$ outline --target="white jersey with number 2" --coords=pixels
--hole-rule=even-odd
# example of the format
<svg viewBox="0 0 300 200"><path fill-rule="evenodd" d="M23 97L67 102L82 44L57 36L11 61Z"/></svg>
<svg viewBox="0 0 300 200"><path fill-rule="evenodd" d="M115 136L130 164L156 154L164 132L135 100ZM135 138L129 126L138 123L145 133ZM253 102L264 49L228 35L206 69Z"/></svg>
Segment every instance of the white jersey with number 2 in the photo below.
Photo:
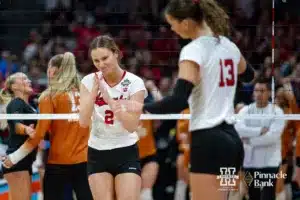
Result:
<svg viewBox="0 0 300 200"><path fill-rule="evenodd" d="M115 117L113 112L104 100L100 94L96 99L94 103L94 109L92 117L92 123L90 137L88 143L89 146L95 149L100 150L108 150L123 147L129 146L135 144L139 138L136 132L131 133L126 130L122 125ZM131 96L140 91L144 91L147 93L143 80L137 76L129 72L124 71L124 73L120 82L114 86L110 86L103 80L102 80L107 89L110 96L115 99L130 99ZM93 86L94 78L95 74L93 73L86 76L82 79L82 84L91 92ZM101 75L101 72L96 72L100 75ZM148 95L146 93L145 97Z"/></svg>
<svg viewBox="0 0 300 200"><path fill-rule="evenodd" d="M238 73L238 64L241 57L241 53L235 44L225 37L221 36L218 38L210 36L202 36L192 41L183 48L180 54L179 62L186 60L195 62L199 65L200 79L200 83L195 86L189 98L189 104L191 115L190 126L190 131L208 128L211 128L220 124L225 121L230 124L233 123L234 107L234 100L236 89Z"/></svg>

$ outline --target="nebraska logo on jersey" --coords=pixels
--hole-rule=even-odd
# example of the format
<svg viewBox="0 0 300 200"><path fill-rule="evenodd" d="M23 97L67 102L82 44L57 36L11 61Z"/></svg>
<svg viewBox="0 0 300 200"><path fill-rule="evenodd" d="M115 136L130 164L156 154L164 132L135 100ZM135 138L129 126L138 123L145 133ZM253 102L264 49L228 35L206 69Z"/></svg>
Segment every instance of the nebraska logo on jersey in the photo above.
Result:
<svg viewBox="0 0 300 200"><path fill-rule="evenodd" d="M96 97L95 104L97 105L101 107L101 106L106 105L108 104L104 101L103 97L99 96L102 94L100 94Z"/></svg>
<svg viewBox="0 0 300 200"><path fill-rule="evenodd" d="M94 103L100 107L105 105L109 105L104 101L103 97L99 96L102 94L99 94L96 99L95 101L96 102ZM121 99L122 101L122 99L126 100L127 99L122 97L124 96L122 95L119 97L114 98L112 99L117 100Z"/></svg>

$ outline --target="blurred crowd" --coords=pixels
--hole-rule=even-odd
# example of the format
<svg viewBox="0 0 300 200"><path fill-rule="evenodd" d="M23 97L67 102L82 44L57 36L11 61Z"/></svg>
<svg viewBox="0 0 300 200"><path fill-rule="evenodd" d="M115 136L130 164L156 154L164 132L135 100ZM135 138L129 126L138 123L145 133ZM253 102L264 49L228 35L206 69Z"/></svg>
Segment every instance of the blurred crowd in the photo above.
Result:
<svg viewBox="0 0 300 200"><path fill-rule="evenodd" d="M28 38L24 40L22 55L16 55L10 50L2 50L0 61L0 84L2 85L9 74L19 71L25 72L33 82L34 89L38 94L47 86L47 78L46 71L48 61L53 55L70 51L76 55L78 70L82 76L95 71L89 56L89 44L95 36L105 34L113 35L122 52L122 66L127 70L143 77L145 81L152 80L148 83L149 89L155 89L154 83L163 96L169 93L175 81L177 69L178 54L181 48L187 41L180 40L168 27L160 14L166 1L151 0L143 1L129 0L125 5L123 1L110 1L100 4L93 0L83 1L49 1L45 6L42 24L32 29L28 34ZM272 13L270 1L248 0L220 0L221 4L225 7L231 17L232 29L231 40L236 43L245 57L257 71L258 76L263 76L270 79L274 74L276 86L292 80L300 80L300 17L284 11L276 17L275 38L275 58L274 73L272 67L272 22L271 17ZM158 122L156 126L157 144L162 165L158 179L158 183L165 186L157 189L157 194L163 193L167 194L173 192L172 182L176 179L176 147L176 141L174 137L174 129L176 121ZM236 103L243 102L247 104L252 102L253 83L248 84L239 84Z"/></svg>
<svg viewBox="0 0 300 200"><path fill-rule="evenodd" d="M170 90L176 76L178 54L180 47L188 41L181 41L169 28L165 23L160 14L164 5L154 0L150 7L148 1L135 5L136 1L129 1L127 7L123 6L123 9L111 10L114 6L113 0L106 5L97 4L93 1L78 1L74 2L57 0L47 4L45 10L42 24L32 29L23 45L24 50L22 55L15 55L10 51L2 51L0 65L1 83L11 72L22 71L28 74L33 81L37 91L41 91L48 81L45 74L49 58L55 54L71 51L75 53L79 72L83 75L93 72L94 68L88 55L88 50L91 39L98 35L109 34L115 37L123 55L122 63L124 68L141 76L155 81L163 92ZM230 14L233 29L231 38L238 46L244 55L259 73L269 78L273 75L272 70L271 48L272 40L271 12L270 5L267 1L246 0L231 0L229 1L220 1ZM300 60L298 54L300 47L300 27L298 23L300 18L285 11L276 19L275 38L275 67L274 74L277 85L299 75ZM135 11L129 10L130 4L134 4ZM247 102L248 96L241 99ZM248 91L248 86L243 86Z"/></svg>

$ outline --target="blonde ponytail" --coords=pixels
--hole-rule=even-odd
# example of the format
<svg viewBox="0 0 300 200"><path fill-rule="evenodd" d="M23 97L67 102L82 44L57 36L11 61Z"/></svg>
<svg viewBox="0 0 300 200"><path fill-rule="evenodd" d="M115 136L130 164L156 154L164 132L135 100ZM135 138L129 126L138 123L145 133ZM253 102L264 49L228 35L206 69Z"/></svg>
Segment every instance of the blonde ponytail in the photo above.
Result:
<svg viewBox="0 0 300 200"><path fill-rule="evenodd" d="M7 104L12 100L13 96L6 88L2 89L1 88L0 95L0 105L4 105Z"/></svg>
<svg viewBox="0 0 300 200"><path fill-rule="evenodd" d="M13 74L12 74L6 78L5 84L3 89L1 89L0 94L0 104L7 104L11 101L14 96L13 91L11 89L13 83L14 85L15 80L18 75L22 74L24 73L18 72Z"/></svg>
<svg viewBox="0 0 300 200"><path fill-rule="evenodd" d="M65 52L67 53L57 55L50 59L50 65L58 67L58 71L57 72L51 81L49 81L49 85L47 89L42 93L39 99L40 100L45 97L49 95L53 97L58 94L65 92L71 91L71 90L75 89L79 90L80 86L80 80L76 67L76 63L75 56L70 52ZM58 66L52 64L52 62L59 63L61 64Z"/></svg>
<svg viewBox="0 0 300 200"><path fill-rule="evenodd" d="M14 95L11 89L11 87L14 82L17 75L21 73L17 73L13 74L6 78L5 85L3 89L1 89L0 94L0 113L2 114L6 114L6 108L7 106L14 97ZM8 127L7 120L0 120L0 130L4 130Z"/></svg>

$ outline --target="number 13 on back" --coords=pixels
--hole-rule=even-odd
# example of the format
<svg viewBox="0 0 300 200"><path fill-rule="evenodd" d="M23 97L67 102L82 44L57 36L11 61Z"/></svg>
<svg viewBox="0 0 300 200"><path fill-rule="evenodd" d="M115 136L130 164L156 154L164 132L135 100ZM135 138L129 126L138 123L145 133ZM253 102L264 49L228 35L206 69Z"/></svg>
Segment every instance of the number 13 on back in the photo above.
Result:
<svg viewBox="0 0 300 200"><path fill-rule="evenodd" d="M219 63L220 65L220 76L219 87L227 87L234 86L235 84L235 77L234 64L232 59L224 59L223 61L221 58ZM224 75L224 72L225 68L227 72L228 71L229 72Z"/></svg>

